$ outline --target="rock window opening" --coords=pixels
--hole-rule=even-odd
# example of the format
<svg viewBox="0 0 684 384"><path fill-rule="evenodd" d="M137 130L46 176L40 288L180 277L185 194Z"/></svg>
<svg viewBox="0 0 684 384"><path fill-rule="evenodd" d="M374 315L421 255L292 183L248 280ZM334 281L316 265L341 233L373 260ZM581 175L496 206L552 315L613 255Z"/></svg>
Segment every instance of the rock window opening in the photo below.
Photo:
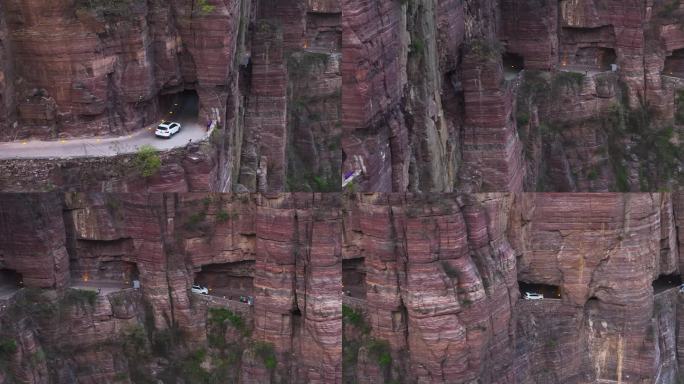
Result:
<svg viewBox="0 0 684 384"><path fill-rule="evenodd" d="M588 70L607 71L612 70L617 61L617 56L614 49L602 47L585 47L577 50L575 57L574 65Z"/></svg>
<svg viewBox="0 0 684 384"><path fill-rule="evenodd" d="M684 78L684 49L680 49L674 51L671 55L666 58L665 62L664 71L664 75L669 76Z"/></svg>
<svg viewBox="0 0 684 384"><path fill-rule="evenodd" d="M100 277L105 280L109 280L120 281L128 285L132 284L132 281L139 280L139 273L136 263L121 261L118 262L114 261L112 262L103 262L100 267L99 272Z"/></svg>
<svg viewBox="0 0 684 384"><path fill-rule="evenodd" d="M366 283L365 258L356 258L354 259L347 259L343 260L342 272L343 272L342 278L343 282L343 290L345 295L360 299L366 299Z"/></svg>
<svg viewBox="0 0 684 384"><path fill-rule="evenodd" d="M112 291L129 288L140 288L140 282L139 271L136 263L127 261L117 260L99 260L88 268L72 269L72 287L88 287L104 289Z"/></svg>
<svg viewBox="0 0 684 384"><path fill-rule="evenodd" d="M560 286L546 284L530 283L522 281L518 281L520 291L522 299L529 298L541 298L535 295L542 295L544 299L562 299Z"/></svg>
<svg viewBox="0 0 684 384"><path fill-rule="evenodd" d="M668 275L662 274L657 279L652 282L652 285L654 293L659 293L671 288L679 287L682 283L681 275L676 274L672 274Z"/></svg>
<svg viewBox="0 0 684 384"><path fill-rule="evenodd" d="M253 303L254 291L253 281L254 277L254 270L255 260L244 261L216 264L211 264L202 266L200 271L196 273L194 283L195 284L207 289L207 294L227 299L239 301L247 303Z"/></svg>
<svg viewBox="0 0 684 384"><path fill-rule="evenodd" d="M18 290L23 287L23 279L22 275L15 271L10 269L0 269L0 300L8 299Z"/></svg>
<svg viewBox="0 0 684 384"><path fill-rule="evenodd" d="M511 80L517 77L517 76L524 68L524 59L522 56L512 53L507 52L503 54L502 59L503 62L505 79L507 80Z"/></svg>

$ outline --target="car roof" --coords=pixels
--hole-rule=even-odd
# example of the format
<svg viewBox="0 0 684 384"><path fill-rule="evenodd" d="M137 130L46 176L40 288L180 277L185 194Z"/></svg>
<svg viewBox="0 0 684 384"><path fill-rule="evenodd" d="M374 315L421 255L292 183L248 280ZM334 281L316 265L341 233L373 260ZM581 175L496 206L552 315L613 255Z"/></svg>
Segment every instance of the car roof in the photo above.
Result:
<svg viewBox="0 0 684 384"><path fill-rule="evenodd" d="M163 127L167 128L175 124L177 125L179 123L167 121L162 121L159 125L159 127Z"/></svg>

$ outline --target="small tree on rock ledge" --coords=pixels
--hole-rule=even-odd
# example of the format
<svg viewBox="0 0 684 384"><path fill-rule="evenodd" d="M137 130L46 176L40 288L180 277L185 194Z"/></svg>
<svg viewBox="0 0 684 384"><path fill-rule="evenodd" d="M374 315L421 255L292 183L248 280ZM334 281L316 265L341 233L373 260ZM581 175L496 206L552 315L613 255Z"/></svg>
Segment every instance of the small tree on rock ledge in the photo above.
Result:
<svg viewBox="0 0 684 384"><path fill-rule="evenodd" d="M144 145L139 148L134 159L134 163L135 167L140 174L144 177L148 177L152 176L158 172L161 167L161 159L155 148L150 145Z"/></svg>

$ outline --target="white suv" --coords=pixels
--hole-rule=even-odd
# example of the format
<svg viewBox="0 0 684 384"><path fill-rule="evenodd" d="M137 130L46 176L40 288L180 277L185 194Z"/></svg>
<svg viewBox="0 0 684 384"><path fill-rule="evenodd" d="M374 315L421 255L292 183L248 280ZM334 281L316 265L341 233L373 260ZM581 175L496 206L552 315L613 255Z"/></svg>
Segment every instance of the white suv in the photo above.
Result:
<svg viewBox="0 0 684 384"><path fill-rule="evenodd" d="M155 131L155 136L169 138L174 134L179 132L181 128L181 124L176 122L168 122L164 121L159 125Z"/></svg>
<svg viewBox="0 0 684 384"><path fill-rule="evenodd" d="M541 300L544 298L543 294L536 293L526 292L524 296L524 299L529 300Z"/></svg>
<svg viewBox="0 0 684 384"><path fill-rule="evenodd" d="M199 284L193 284L191 290L192 294L193 293L208 295L208 288L200 286Z"/></svg>

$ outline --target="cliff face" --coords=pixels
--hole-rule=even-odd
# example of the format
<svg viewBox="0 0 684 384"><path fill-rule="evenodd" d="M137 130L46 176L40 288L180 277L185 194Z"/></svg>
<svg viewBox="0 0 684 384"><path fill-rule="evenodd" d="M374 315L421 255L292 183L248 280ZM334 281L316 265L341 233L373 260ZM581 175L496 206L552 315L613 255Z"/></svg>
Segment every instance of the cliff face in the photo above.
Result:
<svg viewBox="0 0 684 384"><path fill-rule="evenodd" d="M362 195L349 203L343 236L344 327L345 381L369 382L403 381L464 383L478 380L484 383L596 382L600 381L674 383L679 376L678 342L680 283L678 240L678 197L667 194L483 194L430 200L410 195ZM523 300L524 292L543 292L544 300Z"/></svg>
<svg viewBox="0 0 684 384"><path fill-rule="evenodd" d="M206 382L211 378L244 382L341 382L341 335L340 276L341 244L333 234L340 233L339 199L323 195L208 195L204 194L162 195L45 194L41 195L6 195L0 204L3 227L0 249L2 272L19 273L24 287L3 305L1 334L4 342L11 340L15 348L1 351L10 363L1 367L4 379L23 378L28 382L98 382L105 381L140 382L177 376L188 382ZM212 289L209 295L190 294L190 285L195 281ZM8 219L24 225L21 236L12 236ZM239 301L239 296L252 297L252 305ZM32 358L39 350L42 358ZM137 290L132 281L140 281Z"/></svg>
<svg viewBox="0 0 684 384"><path fill-rule="evenodd" d="M403 2L388 0L373 3L349 0L344 2L343 88L344 172L366 168L365 177L356 183L366 191L449 191L456 189L472 191L648 191L672 185L682 165L677 144L682 67L681 5L677 2L609 1L571 1L552 2L423 0Z"/></svg>
<svg viewBox="0 0 684 384"><path fill-rule="evenodd" d="M341 10L336 1L319 2L258 0L218 1L67 0L54 2L3 0L0 8L0 140L63 139L98 136L123 136L155 124L161 119L177 120L186 125L205 127L212 120L219 122L210 139L215 161L208 176L211 180L197 188L177 186L175 192L208 190L219 191L338 191L341 159L339 122L341 86L340 63L341 29ZM184 163L172 162L175 171L161 170L162 179L176 177L181 167L188 171ZM95 176L116 178L113 167L94 171ZM4 178L11 184L22 176L10 174ZM47 179L35 176L30 181L47 184ZM43 163L26 165L38 172ZM142 192L142 187L124 190Z"/></svg>
<svg viewBox="0 0 684 384"><path fill-rule="evenodd" d="M354 290L351 297L345 296L343 303L361 314L359 320L345 323L345 362L351 365L345 368L346 380L370 383L392 380L411 382L468 382L475 380L509 382L515 378L512 362L514 358L513 308L518 297L515 274L515 254L505 236L507 218L512 202L511 197L482 195L459 201L456 196L429 201L414 197L398 195L367 195L351 202L344 234L345 246L344 263L357 265L355 271L344 265L343 269L350 277L355 273L363 274L363 290ZM351 283L344 286L345 290L353 290ZM384 351L378 346L387 343Z"/></svg>
<svg viewBox="0 0 684 384"><path fill-rule="evenodd" d="M181 377L185 382L210 382L211 378L241 382L343 382L516 383L620 381L624 383L673 383L680 378L680 244L682 195L678 194L459 194L458 195L364 194L342 196L335 194L230 195L202 194L45 194L0 196L0 328L1 382L19 379L29 383L117 381L143 382ZM189 291L194 282L210 289L206 296ZM544 300L526 300L526 293L543 293Z"/></svg>
<svg viewBox="0 0 684 384"><path fill-rule="evenodd" d="M202 127L212 119L221 123L210 139L214 151L209 183L194 191L339 191L339 174L362 173L352 184L358 191L393 192L652 191L677 186L682 164L678 139L684 117L684 35L680 19L684 10L678 1L606 0L581 1L445 0L215 1L66 0L53 2L3 0L0 21L0 140L128 134L169 115Z"/></svg>

